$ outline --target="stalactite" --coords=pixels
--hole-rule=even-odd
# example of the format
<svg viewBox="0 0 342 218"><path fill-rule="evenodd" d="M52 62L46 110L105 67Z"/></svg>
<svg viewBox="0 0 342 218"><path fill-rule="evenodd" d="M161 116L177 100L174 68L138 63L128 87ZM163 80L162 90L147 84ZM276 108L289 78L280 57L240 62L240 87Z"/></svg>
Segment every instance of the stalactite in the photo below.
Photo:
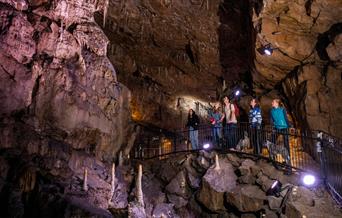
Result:
<svg viewBox="0 0 342 218"><path fill-rule="evenodd" d="M108 10L109 2L109 0L105 0L103 8L103 28L105 28L106 19Z"/></svg>
<svg viewBox="0 0 342 218"><path fill-rule="evenodd" d="M138 169L138 173L136 181L136 194L137 200L140 205L140 206L144 207L143 195L142 188L142 166L143 165L139 164Z"/></svg>
<svg viewBox="0 0 342 218"><path fill-rule="evenodd" d="M88 191L88 187L87 183L88 171L86 167L84 170L84 174L83 189L84 191Z"/></svg>

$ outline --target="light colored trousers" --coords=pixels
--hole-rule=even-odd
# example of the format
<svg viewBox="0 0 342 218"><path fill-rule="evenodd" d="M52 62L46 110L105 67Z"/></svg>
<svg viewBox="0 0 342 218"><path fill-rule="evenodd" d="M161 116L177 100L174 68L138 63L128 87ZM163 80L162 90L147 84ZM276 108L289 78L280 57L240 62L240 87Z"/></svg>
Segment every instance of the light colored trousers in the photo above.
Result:
<svg viewBox="0 0 342 218"><path fill-rule="evenodd" d="M199 149L198 140L198 130L196 130L192 127L190 125L189 130L189 135L192 147L192 149Z"/></svg>

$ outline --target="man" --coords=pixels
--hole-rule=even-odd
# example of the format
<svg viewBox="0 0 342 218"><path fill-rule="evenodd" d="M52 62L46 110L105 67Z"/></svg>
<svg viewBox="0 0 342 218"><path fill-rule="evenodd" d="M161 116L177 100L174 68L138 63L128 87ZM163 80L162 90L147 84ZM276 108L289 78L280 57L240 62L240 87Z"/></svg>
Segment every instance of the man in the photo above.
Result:
<svg viewBox="0 0 342 218"><path fill-rule="evenodd" d="M226 126L225 131L226 137L225 137L228 143L228 148L231 149L235 149L237 144L237 137L236 133L237 123L237 118L235 112L235 107L234 105L228 97L229 96L225 96L223 99L224 105L224 114L226 121Z"/></svg>

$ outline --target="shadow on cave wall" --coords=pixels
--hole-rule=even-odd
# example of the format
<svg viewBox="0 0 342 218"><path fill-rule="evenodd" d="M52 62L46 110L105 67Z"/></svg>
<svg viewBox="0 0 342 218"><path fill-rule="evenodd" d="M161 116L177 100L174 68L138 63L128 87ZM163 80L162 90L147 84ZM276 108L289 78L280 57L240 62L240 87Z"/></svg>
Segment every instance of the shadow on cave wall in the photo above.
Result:
<svg viewBox="0 0 342 218"><path fill-rule="evenodd" d="M251 91L252 88L252 81L251 72L254 65L253 62L255 55L255 33L252 22L252 12L253 8L257 13L261 10L262 4L260 1L248 0L238 1L226 0L221 2L218 9L218 14L220 18L220 25L218 29L219 43L220 59L222 70L223 78L227 81L228 85L235 85L239 83L245 83Z"/></svg>

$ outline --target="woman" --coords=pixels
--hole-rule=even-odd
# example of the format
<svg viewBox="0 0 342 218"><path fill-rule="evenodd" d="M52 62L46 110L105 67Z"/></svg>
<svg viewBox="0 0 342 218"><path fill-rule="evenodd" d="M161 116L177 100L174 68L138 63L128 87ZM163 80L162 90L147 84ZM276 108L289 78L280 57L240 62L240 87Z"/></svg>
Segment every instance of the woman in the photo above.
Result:
<svg viewBox="0 0 342 218"><path fill-rule="evenodd" d="M198 140L198 131L199 119L195 112L194 113L193 109L190 109L188 115L188 120L186 126L189 127L189 136L191 143L193 151L194 150L199 149Z"/></svg>
<svg viewBox="0 0 342 218"><path fill-rule="evenodd" d="M276 132L272 134L272 141L275 145L276 144L277 134L282 134L284 138L284 145L290 155L289 141L288 132L289 125L290 127L289 122L287 118L287 114L285 108L281 106L281 103L279 99L274 99L272 102L272 108L270 112L270 121L272 126L275 131Z"/></svg>
<svg viewBox="0 0 342 218"><path fill-rule="evenodd" d="M213 138L214 145L218 147L220 143L221 138L222 122L224 117L222 113L219 111L220 105L218 102L214 107L212 111L210 113L209 117L212 128Z"/></svg>
<svg viewBox="0 0 342 218"><path fill-rule="evenodd" d="M261 142L260 144L261 136L261 132L260 132L262 121L261 110L258 102L257 99L253 98L250 102L250 106L251 108L249 112L249 122L251 130L251 140L252 144L255 148L254 151L256 154L260 154L261 150Z"/></svg>

